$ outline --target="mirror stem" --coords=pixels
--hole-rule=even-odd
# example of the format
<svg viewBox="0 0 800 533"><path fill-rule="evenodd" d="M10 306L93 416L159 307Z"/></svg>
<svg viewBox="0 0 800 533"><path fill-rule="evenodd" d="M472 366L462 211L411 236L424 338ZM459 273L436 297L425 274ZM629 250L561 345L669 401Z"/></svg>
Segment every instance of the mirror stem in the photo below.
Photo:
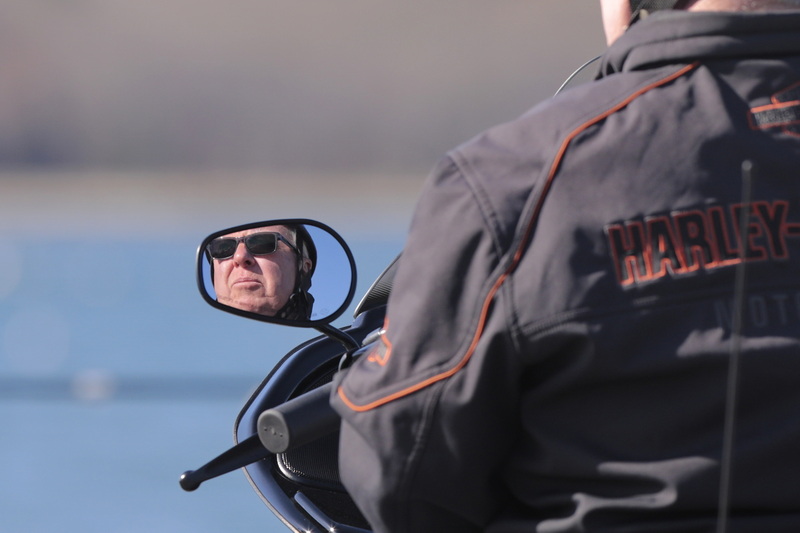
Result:
<svg viewBox="0 0 800 533"><path fill-rule="evenodd" d="M329 337L338 341L343 345L348 352L353 352L359 349L361 346L358 342L345 332L328 324L313 326L318 331Z"/></svg>

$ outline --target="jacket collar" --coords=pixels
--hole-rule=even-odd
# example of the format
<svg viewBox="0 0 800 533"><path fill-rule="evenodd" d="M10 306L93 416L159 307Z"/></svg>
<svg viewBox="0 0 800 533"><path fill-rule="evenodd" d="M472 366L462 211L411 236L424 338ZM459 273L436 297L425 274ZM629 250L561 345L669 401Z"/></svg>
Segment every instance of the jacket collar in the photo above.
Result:
<svg viewBox="0 0 800 533"><path fill-rule="evenodd" d="M619 72L649 68L669 63L689 63L697 60L774 55L800 55L800 10L764 13L698 12L675 11L658 12L635 24L606 51L600 69L600 77Z"/></svg>

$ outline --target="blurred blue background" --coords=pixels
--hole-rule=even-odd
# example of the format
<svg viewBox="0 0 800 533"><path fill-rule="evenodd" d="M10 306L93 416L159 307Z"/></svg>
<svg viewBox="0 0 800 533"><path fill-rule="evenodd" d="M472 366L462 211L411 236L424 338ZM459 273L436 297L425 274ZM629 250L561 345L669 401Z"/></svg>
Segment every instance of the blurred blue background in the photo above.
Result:
<svg viewBox="0 0 800 533"><path fill-rule="evenodd" d="M333 226L351 244L359 267L358 298L401 249L416 195L427 173L442 153L495 123L509 120L550 95L576 67L603 50L598 6L585 0L404 0L305 0L167 0L107 1L6 0L0 4L0 526L0 532L175 532L284 531L238 471L207 483L192 494L178 488L179 473L199 466L231 445L233 422L245 400L281 356L314 332L259 323L216 311L202 302L194 282L194 250L207 233L240 223L282 217L314 218ZM348 324L349 312L336 323Z"/></svg>

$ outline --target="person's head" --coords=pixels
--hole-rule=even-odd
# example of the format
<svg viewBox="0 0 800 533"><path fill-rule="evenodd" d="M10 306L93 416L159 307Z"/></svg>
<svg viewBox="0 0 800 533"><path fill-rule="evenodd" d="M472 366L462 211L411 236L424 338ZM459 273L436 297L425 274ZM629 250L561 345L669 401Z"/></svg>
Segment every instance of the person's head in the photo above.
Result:
<svg viewBox="0 0 800 533"><path fill-rule="evenodd" d="M217 300L221 303L240 309L268 316L275 316L283 313L296 291L307 289L313 267L312 259L300 250L307 250L307 244L298 242L298 233L296 229L288 226L267 226L232 233L216 239L209 244L208 251L211 258L212 277ZM299 289L302 284L306 289Z"/></svg>
<svg viewBox="0 0 800 533"><path fill-rule="evenodd" d="M625 32L627 28L644 14L667 9L676 9L694 11L760 11L771 10L800 9L800 0L600 0L604 28L608 44L612 43Z"/></svg>

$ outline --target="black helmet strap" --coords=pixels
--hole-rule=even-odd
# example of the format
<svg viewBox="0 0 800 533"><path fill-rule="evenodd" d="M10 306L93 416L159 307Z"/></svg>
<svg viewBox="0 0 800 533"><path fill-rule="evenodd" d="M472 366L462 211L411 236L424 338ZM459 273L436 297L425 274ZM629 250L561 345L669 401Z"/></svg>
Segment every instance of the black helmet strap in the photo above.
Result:
<svg viewBox="0 0 800 533"><path fill-rule="evenodd" d="M661 10L670 10L675 8L680 2L680 0L630 0L631 10L632 14L631 23L632 24L648 13Z"/></svg>

